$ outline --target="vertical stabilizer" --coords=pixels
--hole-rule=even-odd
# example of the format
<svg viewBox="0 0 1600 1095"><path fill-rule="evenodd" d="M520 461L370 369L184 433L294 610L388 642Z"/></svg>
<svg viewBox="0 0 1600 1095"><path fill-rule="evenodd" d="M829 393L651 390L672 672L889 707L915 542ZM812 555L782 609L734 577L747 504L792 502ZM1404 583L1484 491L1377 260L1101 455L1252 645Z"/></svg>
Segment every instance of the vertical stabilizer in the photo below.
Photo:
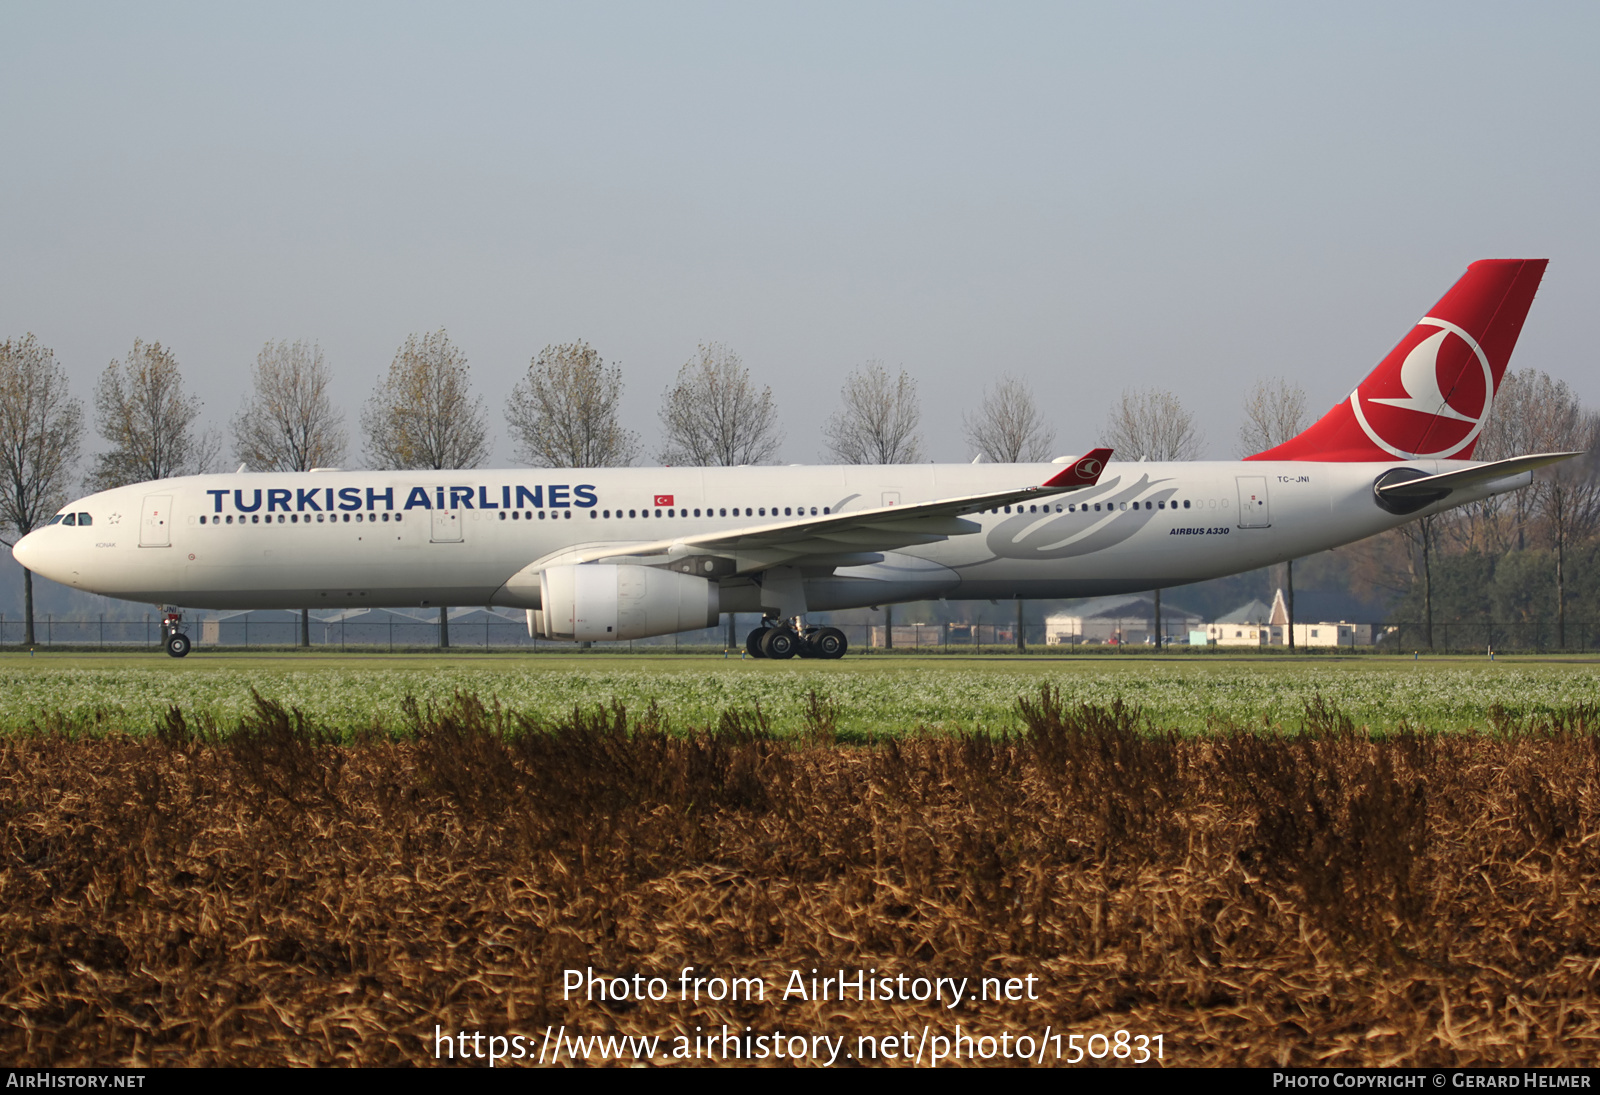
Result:
<svg viewBox="0 0 1600 1095"><path fill-rule="evenodd" d="M1371 461L1426 459L1470 459L1548 260L1486 260L1472 263L1465 274L1351 394L1308 429L1286 443L1247 458L1254 460Z"/></svg>

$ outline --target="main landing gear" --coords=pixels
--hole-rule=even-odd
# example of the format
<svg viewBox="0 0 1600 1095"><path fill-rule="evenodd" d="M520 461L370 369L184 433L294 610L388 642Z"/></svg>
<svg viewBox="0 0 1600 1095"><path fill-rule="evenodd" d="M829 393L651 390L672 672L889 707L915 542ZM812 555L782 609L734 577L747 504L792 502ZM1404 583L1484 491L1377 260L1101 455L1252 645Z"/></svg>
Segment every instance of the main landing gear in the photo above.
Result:
<svg viewBox="0 0 1600 1095"><path fill-rule="evenodd" d="M164 648L170 657L183 658L191 651L192 642L182 629L182 618L181 613L168 611L161 620L161 631Z"/></svg>
<svg viewBox="0 0 1600 1095"><path fill-rule="evenodd" d="M748 655L757 658L788 659L797 656L803 658L838 659L843 657L849 647L845 635L838 628L807 626L797 619L793 624L776 621L764 621L763 626L751 631L747 637L745 647Z"/></svg>

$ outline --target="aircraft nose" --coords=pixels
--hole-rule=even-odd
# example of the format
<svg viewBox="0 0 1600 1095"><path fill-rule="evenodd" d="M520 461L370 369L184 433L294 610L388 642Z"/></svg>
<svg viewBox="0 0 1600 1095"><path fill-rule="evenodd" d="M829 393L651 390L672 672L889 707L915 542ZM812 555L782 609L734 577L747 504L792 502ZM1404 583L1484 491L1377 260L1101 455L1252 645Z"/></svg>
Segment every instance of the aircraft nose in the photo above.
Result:
<svg viewBox="0 0 1600 1095"><path fill-rule="evenodd" d="M12 548L12 554L17 563L31 572L49 578L56 578L51 572L51 555L47 552L38 531L22 537Z"/></svg>
<svg viewBox="0 0 1600 1095"><path fill-rule="evenodd" d="M30 533L19 540L12 548L13 557L18 564L31 571L37 571L36 565L38 553L36 537Z"/></svg>

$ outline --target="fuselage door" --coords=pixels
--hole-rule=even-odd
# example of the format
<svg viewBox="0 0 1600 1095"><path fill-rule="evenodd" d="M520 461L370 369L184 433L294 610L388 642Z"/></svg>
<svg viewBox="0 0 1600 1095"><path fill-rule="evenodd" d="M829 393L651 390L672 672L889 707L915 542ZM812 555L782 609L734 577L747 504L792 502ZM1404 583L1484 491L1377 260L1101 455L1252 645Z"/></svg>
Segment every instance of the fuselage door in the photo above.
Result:
<svg viewBox="0 0 1600 1095"><path fill-rule="evenodd" d="M145 497L143 501L140 540L140 547L170 547L171 511L172 495L153 495Z"/></svg>
<svg viewBox="0 0 1600 1095"><path fill-rule="evenodd" d="M456 509L434 509L432 515L431 541L437 543L462 543L462 530L461 511Z"/></svg>
<svg viewBox="0 0 1600 1095"><path fill-rule="evenodd" d="M1268 498L1266 478L1258 476L1237 476L1239 512L1238 528L1263 528L1270 527L1272 523Z"/></svg>

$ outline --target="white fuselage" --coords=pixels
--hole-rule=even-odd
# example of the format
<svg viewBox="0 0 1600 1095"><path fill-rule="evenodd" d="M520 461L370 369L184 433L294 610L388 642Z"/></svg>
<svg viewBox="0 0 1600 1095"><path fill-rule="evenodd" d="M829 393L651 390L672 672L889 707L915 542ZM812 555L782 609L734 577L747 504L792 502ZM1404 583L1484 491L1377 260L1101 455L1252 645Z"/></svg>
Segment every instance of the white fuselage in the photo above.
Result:
<svg viewBox="0 0 1600 1095"><path fill-rule="evenodd" d="M538 606L538 584L526 578L551 561L583 561L585 552L793 522L798 514L837 513L1030 486L1061 470L1054 465L943 465L329 472L192 476L119 488L75 501L66 510L91 515L88 526L57 523L29 534L15 550L22 565L66 585L129 600L215 609L448 605ZM1359 540L1427 514L1527 484L1526 474L1473 488L1407 516L1387 512L1374 499L1374 479L1398 463L1245 462L1110 463L1096 486L970 516L982 530L867 557L802 567L808 609L828 610L930 598L1066 598L1168 587L1249 570ZM761 563L756 558L719 581L722 612L761 612ZM1430 474L1473 465L1458 461L1416 461L1405 464Z"/></svg>

